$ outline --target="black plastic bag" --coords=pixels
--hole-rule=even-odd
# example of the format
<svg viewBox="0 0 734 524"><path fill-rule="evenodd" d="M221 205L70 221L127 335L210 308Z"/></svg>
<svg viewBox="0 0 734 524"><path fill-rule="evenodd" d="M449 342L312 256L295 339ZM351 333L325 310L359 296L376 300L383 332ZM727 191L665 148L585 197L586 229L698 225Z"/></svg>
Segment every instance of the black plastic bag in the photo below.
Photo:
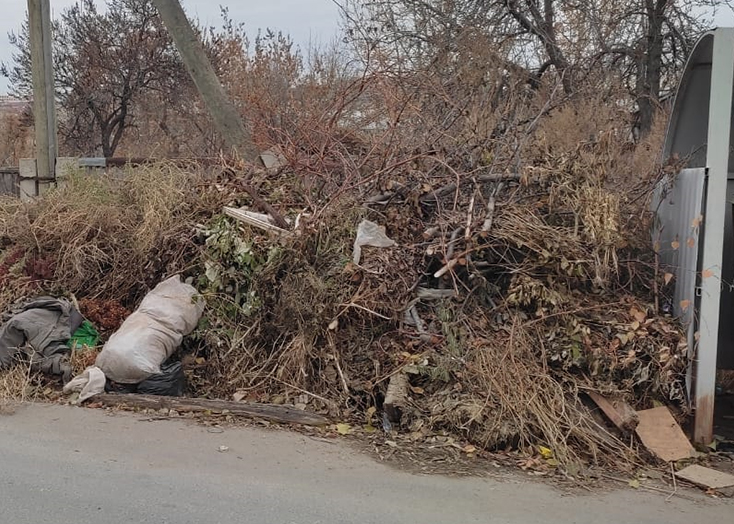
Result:
<svg viewBox="0 0 734 524"><path fill-rule="evenodd" d="M126 394L135 394L133 393L163 396L170 396L179 397L183 395L186 385L186 379L181 362L172 362L161 366L161 373L150 377L144 381L138 384L120 384L108 380L106 387L107 392Z"/></svg>
<svg viewBox="0 0 734 524"><path fill-rule="evenodd" d="M183 395L186 385L186 379L181 362L174 362L161 366L161 373L150 377L137 385L137 393L162 396L172 396L179 397Z"/></svg>

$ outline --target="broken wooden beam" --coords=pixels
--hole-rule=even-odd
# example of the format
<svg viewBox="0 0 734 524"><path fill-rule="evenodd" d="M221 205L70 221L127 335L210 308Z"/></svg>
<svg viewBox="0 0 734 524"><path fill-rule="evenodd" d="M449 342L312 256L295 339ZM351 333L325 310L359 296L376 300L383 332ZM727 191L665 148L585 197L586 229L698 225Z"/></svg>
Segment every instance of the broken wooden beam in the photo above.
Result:
<svg viewBox="0 0 734 524"><path fill-rule="evenodd" d="M323 416L298 410L292 407L276 405L236 402L195 398L173 397L132 394L101 394L94 397L93 401L108 407L129 407L143 409L170 409L182 413L186 412L201 413L207 412L216 413L225 413L240 417L256 418L278 423L312 426L322 426L327 425L331 422Z"/></svg>
<svg viewBox="0 0 734 524"><path fill-rule="evenodd" d="M635 430L639 423L639 417L636 411L624 401L619 399L609 399L593 391L587 391L587 394L613 424L620 430L626 432L631 432Z"/></svg>

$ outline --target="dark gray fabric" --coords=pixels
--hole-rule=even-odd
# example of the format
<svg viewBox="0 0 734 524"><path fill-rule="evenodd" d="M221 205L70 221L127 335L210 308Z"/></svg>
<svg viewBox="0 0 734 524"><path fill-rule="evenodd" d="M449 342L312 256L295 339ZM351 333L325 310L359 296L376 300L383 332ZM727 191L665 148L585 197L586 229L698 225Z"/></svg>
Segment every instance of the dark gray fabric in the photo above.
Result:
<svg viewBox="0 0 734 524"><path fill-rule="evenodd" d="M40 297L19 304L3 315L4 323L0 329L0 369L10 366L21 353L29 358L34 369L50 374L62 375L65 383L71 378L71 367L68 360L69 349L66 344L80 324L81 316L68 300L49 297Z"/></svg>

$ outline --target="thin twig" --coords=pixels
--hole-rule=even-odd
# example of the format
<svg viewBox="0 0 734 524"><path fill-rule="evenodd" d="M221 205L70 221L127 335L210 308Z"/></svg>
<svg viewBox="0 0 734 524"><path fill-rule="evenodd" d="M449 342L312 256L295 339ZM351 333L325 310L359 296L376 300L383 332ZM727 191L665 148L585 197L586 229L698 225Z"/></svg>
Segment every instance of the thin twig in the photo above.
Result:
<svg viewBox="0 0 734 524"><path fill-rule="evenodd" d="M671 461L670 465L673 484L674 490L665 500L668 502L677 494L678 489L674 465Z"/></svg>

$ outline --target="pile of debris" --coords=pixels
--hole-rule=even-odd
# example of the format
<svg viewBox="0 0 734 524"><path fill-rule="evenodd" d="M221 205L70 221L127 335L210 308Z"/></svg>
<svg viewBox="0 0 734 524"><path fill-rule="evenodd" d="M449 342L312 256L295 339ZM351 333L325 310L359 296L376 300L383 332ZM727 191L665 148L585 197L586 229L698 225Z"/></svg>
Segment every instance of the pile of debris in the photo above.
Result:
<svg viewBox="0 0 734 524"><path fill-rule="evenodd" d="M192 396L291 405L374 431L370 421L377 414L384 430L403 432L419 443L440 435L451 435L480 449L550 449L556 465L590 461L620 466L639 458L627 437L634 428L624 414L665 404L682 420L686 415L684 388L687 349L685 335L665 310L671 281L657 271L646 227L645 199L653 184L648 178L622 188L611 187L605 157L580 149L557 156L542 154L520 173L495 173L483 168L467 175L429 177L409 165L354 185L347 180L324 182L318 193L332 198L309 202L296 175L281 167L249 174L272 205L270 214L251 199L228 169L217 181L161 165L125 178L81 178L29 205L6 201L0 208L0 231L12 284L4 288L5 304L37 288L77 296L95 304L108 299L132 311L149 290L170 275L181 275L204 299L203 317L179 332L191 335L166 348L165 357L180 361ZM105 327L104 338L119 327L119 320ZM32 271L42 261L48 276Z"/></svg>

